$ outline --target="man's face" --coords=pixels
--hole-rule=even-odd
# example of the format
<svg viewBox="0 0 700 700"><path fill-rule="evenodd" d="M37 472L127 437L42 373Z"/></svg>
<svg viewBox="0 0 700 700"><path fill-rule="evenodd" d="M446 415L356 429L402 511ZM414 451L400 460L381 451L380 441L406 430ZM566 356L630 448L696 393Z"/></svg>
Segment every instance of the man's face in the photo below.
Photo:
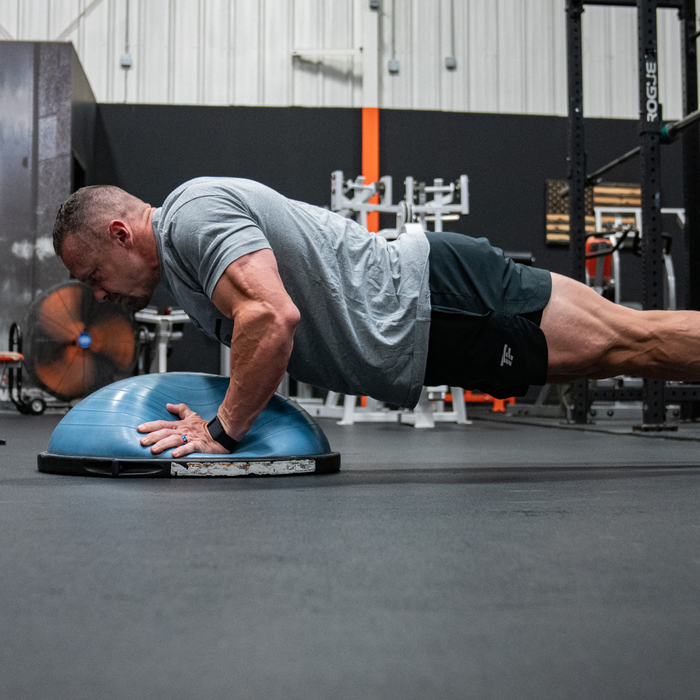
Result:
<svg viewBox="0 0 700 700"><path fill-rule="evenodd" d="M108 301L126 306L133 311L141 310L149 304L155 286L144 263L134 251L125 249L111 239L106 240L101 247L88 246L75 235L69 235L64 241L61 258L64 264L75 278L89 286L98 301Z"/></svg>

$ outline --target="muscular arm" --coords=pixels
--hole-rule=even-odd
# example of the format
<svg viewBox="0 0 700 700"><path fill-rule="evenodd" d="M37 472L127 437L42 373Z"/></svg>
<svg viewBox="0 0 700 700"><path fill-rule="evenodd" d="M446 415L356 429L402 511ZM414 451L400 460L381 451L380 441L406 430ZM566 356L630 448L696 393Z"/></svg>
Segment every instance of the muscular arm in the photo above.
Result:
<svg viewBox="0 0 700 700"><path fill-rule="evenodd" d="M294 331L300 317L299 312L284 288L273 252L266 249L246 255L231 263L219 280L212 295L212 301L221 313L234 321L231 343L231 379L224 401L218 411L219 420L229 436L238 440L249 430L257 416L271 398L283 377L292 351Z"/></svg>
<svg viewBox="0 0 700 700"><path fill-rule="evenodd" d="M299 312L284 288L272 250L265 249L243 256L229 265L217 283L212 296L213 303L222 314L234 321L231 349L231 379L224 401L218 411L218 417L227 434L239 441L250 428L277 388L285 372L292 349L294 332L300 317ZM155 455L173 447L172 457L180 458L194 451L209 453L226 453L225 449L211 438L206 422L184 404L167 404L168 411L180 417L179 421L158 421L142 424L137 430L148 434L140 440L142 445L152 445L151 450Z"/></svg>

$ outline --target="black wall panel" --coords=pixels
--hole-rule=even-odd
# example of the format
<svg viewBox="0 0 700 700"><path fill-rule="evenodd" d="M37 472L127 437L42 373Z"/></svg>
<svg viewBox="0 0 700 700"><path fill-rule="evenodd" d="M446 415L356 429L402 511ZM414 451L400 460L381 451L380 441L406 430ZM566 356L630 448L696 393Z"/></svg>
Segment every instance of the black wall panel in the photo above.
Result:
<svg viewBox="0 0 700 700"><path fill-rule="evenodd" d="M99 108L95 182L118 185L155 206L160 206L167 195L185 180L200 176L235 176L258 180L289 197L323 205L330 202L330 173L337 168L360 173L361 114L359 110L316 108L246 108L134 105L103 105Z"/></svg>

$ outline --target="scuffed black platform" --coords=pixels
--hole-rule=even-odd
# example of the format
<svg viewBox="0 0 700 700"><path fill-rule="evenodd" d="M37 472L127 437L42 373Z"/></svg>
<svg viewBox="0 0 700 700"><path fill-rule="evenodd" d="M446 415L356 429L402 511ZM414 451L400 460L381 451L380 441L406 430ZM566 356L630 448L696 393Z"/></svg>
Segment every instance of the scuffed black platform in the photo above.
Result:
<svg viewBox="0 0 700 700"><path fill-rule="evenodd" d="M220 459L203 457L192 459L116 459L74 455L57 455L44 452L38 455L37 464L39 471L46 473L75 476L118 477L157 477L161 478L182 477L230 477L253 476L284 476L334 473L340 471L340 453L331 453L326 455L296 456L263 460L255 460L225 456Z"/></svg>

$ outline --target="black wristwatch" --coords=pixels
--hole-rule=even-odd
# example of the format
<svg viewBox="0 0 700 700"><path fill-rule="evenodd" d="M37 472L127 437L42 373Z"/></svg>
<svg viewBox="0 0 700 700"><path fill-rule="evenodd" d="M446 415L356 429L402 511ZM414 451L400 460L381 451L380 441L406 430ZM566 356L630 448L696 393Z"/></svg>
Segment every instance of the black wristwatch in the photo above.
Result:
<svg viewBox="0 0 700 700"><path fill-rule="evenodd" d="M225 431L219 420L218 415L207 424L208 431L213 439L220 444L231 453L233 453L239 444L240 442L230 437Z"/></svg>

